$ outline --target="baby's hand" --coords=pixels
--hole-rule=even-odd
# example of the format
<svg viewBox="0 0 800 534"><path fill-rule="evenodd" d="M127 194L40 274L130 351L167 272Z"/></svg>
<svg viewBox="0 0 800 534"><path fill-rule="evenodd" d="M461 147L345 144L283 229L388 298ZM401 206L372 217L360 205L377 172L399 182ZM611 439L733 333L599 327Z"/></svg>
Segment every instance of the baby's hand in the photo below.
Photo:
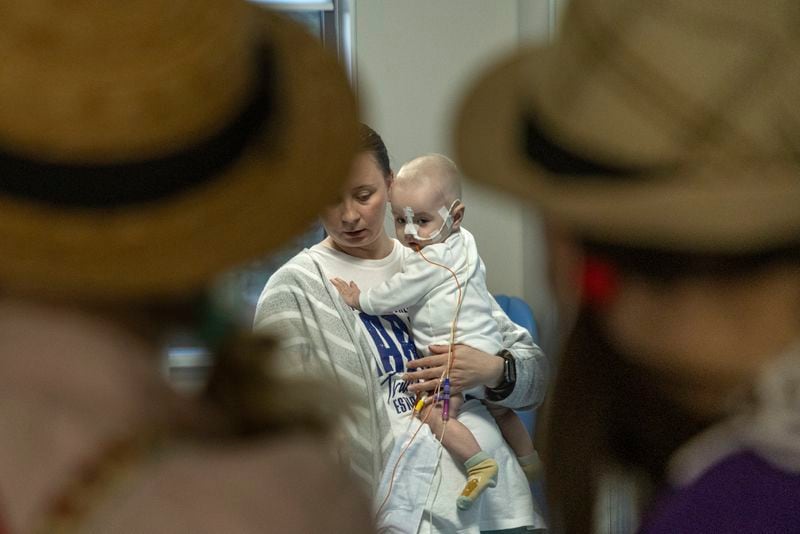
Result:
<svg viewBox="0 0 800 534"><path fill-rule="evenodd" d="M330 281L336 288L346 303L352 307L360 310L359 296L361 292L358 286L352 280L349 284L342 279L338 278L332 278Z"/></svg>

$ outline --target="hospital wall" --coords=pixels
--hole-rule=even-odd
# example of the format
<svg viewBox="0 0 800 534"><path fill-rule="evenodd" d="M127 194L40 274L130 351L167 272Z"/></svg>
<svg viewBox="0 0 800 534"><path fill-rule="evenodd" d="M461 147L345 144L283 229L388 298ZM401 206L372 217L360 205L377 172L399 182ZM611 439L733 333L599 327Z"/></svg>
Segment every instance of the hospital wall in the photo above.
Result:
<svg viewBox="0 0 800 534"><path fill-rule="evenodd" d="M452 130L455 113L464 90L477 73L499 55L510 51L524 42L545 42L556 28L556 17L564 9L560 0L353 0L354 74L364 119L382 135L388 146L395 170L408 159L427 152L440 152L453 157ZM556 314L546 280L545 253L540 220L530 207L516 200L471 181L467 178L464 189L464 200L467 206L465 225L475 236L487 269L489 291L523 297L533 307L546 349L553 347Z"/></svg>

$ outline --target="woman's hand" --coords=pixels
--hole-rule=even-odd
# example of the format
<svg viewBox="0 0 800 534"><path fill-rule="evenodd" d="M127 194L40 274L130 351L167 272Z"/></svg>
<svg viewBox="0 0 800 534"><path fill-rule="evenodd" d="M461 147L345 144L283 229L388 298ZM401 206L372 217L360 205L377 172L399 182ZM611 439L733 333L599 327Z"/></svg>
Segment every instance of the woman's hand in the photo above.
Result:
<svg viewBox="0 0 800 534"><path fill-rule="evenodd" d="M502 382L503 368L503 358L495 355L486 353L466 345L457 344L453 346L453 362L450 373L451 393L455 394L477 386L495 387ZM411 382L408 388L410 392L432 391L437 387L447 365L449 345L430 345L431 355L408 362L407 366L409 370L403 378ZM421 378L425 382L418 382Z"/></svg>

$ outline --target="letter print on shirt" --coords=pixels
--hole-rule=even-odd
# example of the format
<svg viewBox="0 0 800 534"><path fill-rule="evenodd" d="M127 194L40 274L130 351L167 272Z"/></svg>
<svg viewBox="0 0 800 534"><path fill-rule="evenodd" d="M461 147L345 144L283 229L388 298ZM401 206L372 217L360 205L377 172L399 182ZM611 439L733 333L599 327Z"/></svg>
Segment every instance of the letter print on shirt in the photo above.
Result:
<svg viewBox="0 0 800 534"><path fill-rule="evenodd" d="M413 409L414 400L407 390L407 385L400 377L405 371L405 363L417 358L417 351L408 324L399 316L395 314L376 316L359 311L359 317L370 336L376 349L377 357L375 365L378 380L385 393L388 406L398 415L406 413ZM406 311L400 309L399 314Z"/></svg>

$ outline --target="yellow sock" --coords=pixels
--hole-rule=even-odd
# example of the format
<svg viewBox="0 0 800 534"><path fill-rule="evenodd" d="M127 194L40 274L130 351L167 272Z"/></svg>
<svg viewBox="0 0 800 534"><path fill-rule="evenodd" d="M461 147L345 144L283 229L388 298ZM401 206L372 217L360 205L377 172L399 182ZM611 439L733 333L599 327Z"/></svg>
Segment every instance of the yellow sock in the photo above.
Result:
<svg viewBox="0 0 800 534"><path fill-rule="evenodd" d="M457 507L462 510L469 509L487 487L495 487L498 473L498 466L495 460L489 457L485 452L481 451L464 463L467 470L467 482L461 494L457 500Z"/></svg>

